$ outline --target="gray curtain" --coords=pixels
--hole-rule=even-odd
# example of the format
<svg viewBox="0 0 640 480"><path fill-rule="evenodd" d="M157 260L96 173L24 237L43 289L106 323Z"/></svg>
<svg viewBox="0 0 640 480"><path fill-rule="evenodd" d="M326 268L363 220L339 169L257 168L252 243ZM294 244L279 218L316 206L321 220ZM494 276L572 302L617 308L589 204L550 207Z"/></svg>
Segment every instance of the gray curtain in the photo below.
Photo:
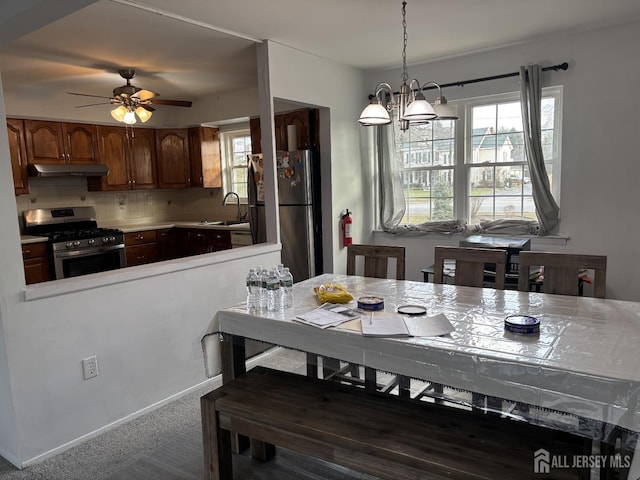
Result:
<svg viewBox="0 0 640 480"><path fill-rule="evenodd" d="M559 208L551 193L548 177L544 161L541 143L541 103L540 66L536 64L528 67L520 66L520 91L524 137L524 144L527 157L531 180L533 198L539 225L539 235L546 235L552 232L559 222Z"/></svg>
<svg viewBox="0 0 640 480"><path fill-rule="evenodd" d="M405 213L405 201L399 169L397 168L395 156L395 146L394 123L375 127L375 150L378 157L380 201L380 222L382 229L386 232L390 232L395 233Z"/></svg>

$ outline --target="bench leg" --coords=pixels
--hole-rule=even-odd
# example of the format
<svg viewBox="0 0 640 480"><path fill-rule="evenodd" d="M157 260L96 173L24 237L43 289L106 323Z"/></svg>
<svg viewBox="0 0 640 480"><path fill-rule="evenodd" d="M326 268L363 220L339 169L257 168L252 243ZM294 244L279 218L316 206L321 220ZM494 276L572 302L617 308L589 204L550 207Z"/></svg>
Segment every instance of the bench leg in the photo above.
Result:
<svg viewBox="0 0 640 480"><path fill-rule="evenodd" d="M232 466L231 435L229 431L221 429L219 423L219 416L215 409L215 402L202 397L201 402L202 428L203 436L204 472L204 476L205 480L229 480L233 479Z"/></svg>
<svg viewBox="0 0 640 480"><path fill-rule="evenodd" d="M371 392L377 392L377 371L373 368L369 367L365 367L364 371L365 375L365 390Z"/></svg>
<svg viewBox="0 0 640 480"><path fill-rule="evenodd" d="M222 334L223 339L221 343L221 358L223 383L227 383L246 372L245 353L245 338L228 334ZM232 436L232 448L234 453L240 453L250 447L249 437L238 435L234 433Z"/></svg>
<svg viewBox="0 0 640 480"><path fill-rule="evenodd" d="M253 459L263 461L267 461L275 456L276 452L275 445L261 441L251 439L251 443L250 454Z"/></svg>

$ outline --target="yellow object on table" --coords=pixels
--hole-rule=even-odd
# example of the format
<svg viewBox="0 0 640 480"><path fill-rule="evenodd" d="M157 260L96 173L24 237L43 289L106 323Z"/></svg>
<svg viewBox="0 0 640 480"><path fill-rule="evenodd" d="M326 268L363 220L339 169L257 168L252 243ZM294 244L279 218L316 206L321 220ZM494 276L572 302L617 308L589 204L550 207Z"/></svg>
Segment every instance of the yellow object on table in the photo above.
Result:
<svg viewBox="0 0 640 480"><path fill-rule="evenodd" d="M314 292L316 293L317 299L320 304L327 303L336 303L340 304L349 302L354 299L351 294L347 291L345 287L336 283L328 282L317 287L314 287Z"/></svg>

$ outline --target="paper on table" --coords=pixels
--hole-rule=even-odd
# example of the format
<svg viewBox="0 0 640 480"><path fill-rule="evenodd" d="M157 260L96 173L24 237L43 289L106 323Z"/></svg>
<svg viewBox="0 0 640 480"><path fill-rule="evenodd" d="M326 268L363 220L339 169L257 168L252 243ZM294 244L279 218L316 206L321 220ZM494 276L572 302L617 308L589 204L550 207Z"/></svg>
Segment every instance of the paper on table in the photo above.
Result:
<svg viewBox="0 0 640 480"><path fill-rule="evenodd" d="M368 318L363 316L361 321L362 327L362 332L363 336L390 337L406 337L411 336L402 316L398 315L379 315L374 316L373 313Z"/></svg>
<svg viewBox="0 0 640 480"><path fill-rule="evenodd" d="M359 313L343 305L325 303L316 309L305 313L299 314L294 320L321 328L326 328L338 325L342 323L360 317Z"/></svg>
<svg viewBox="0 0 640 480"><path fill-rule="evenodd" d="M445 314L441 313L434 316L418 316L405 318L404 321L411 335L415 337L424 337L445 335L454 331L455 329L448 319Z"/></svg>

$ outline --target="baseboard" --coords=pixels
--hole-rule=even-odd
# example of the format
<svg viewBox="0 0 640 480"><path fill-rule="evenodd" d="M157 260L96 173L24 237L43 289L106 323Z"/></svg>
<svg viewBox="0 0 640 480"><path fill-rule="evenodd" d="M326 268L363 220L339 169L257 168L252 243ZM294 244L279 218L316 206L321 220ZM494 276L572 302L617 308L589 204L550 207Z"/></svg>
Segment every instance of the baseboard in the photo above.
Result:
<svg viewBox="0 0 640 480"><path fill-rule="evenodd" d="M28 459L21 463L15 456L6 454L0 450L0 455L19 469L25 468L33 464L41 462L89 440L128 422L153 411L171 402L202 388L215 388L222 383L222 375L219 374L215 376L164 399L93 431L79 437L73 440L32 458ZM251 368L263 358L277 353L282 348L278 347L267 351L248 360L247 363L247 368Z"/></svg>
<svg viewBox="0 0 640 480"><path fill-rule="evenodd" d="M0 456L2 457L14 466L19 469L25 468L21 465L20 459L15 456L14 455L9 453L5 450L1 448L0 449Z"/></svg>

